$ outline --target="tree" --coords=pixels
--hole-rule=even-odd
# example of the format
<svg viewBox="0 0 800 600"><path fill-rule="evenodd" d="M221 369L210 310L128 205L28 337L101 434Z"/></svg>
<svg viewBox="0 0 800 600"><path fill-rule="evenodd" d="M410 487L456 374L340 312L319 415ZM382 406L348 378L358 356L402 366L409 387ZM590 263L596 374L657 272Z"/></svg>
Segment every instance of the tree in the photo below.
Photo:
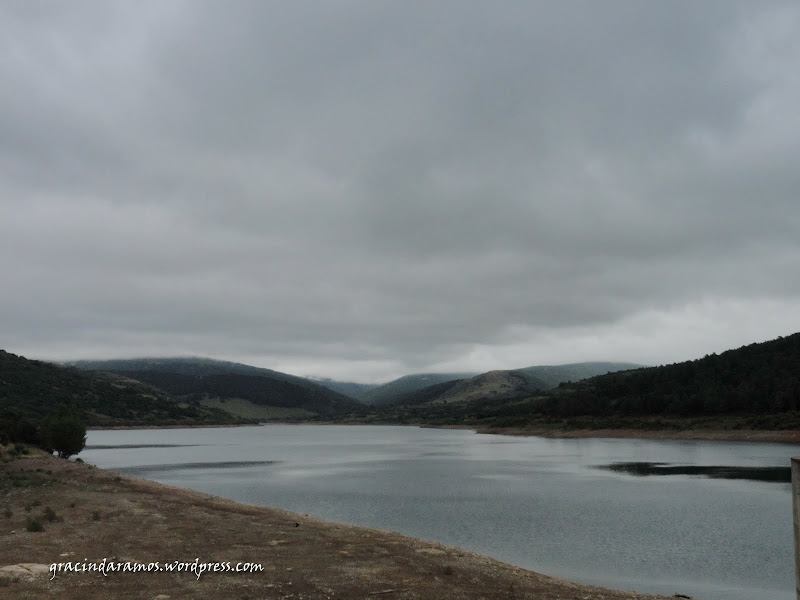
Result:
<svg viewBox="0 0 800 600"><path fill-rule="evenodd" d="M41 425L41 433L42 445L45 450L57 452L60 458L67 458L81 452L85 446L86 438L86 428L74 408L61 406L57 414L47 417Z"/></svg>

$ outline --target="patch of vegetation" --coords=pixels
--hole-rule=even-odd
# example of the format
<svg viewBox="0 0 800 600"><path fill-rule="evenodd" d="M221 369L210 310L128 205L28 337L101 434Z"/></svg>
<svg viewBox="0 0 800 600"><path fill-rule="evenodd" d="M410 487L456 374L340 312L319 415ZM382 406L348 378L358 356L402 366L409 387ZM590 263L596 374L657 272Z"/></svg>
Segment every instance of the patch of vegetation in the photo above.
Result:
<svg viewBox="0 0 800 600"><path fill-rule="evenodd" d="M273 406L259 405L247 400L237 398L217 399L219 398L209 399L201 399L200 403L204 406L221 409L242 417L248 419L254 419L260 421L276 420L285 421L310 419L317 415L313 412L300 408L281 407Z"/></svg>
<svg viewBox="0 0 800 600"><path fill-rule="evenodd" d="M51 415L42 422L40 429L41 446L50 452L56 451L59 457L66 459L82 451L86 441L86 428L74 408L69 408L61 406L57 415Z"/></svg>
<svg viewBox="0 0 800 600"><path fill-rule="evenodd" d="M59 516L57 514L53 509L48 506L45 509L42 515L43 519L49 522L56 522L64 520Z"/></svg>
<svg viewBox="0 0 800 600"><path fill-rule="evenodd" d="M12 489L17 488L25 488L41 486L52 482L52 477L45 474L30 471L3 469L0 472L0 492L7 492Z"/></svg>
<svg viewBox="0 0 800 600"><path fill-rule="evenodd" d="M44 527L40 519L33 517L29 517L26 521L26 530L30 532L44 532Z"/></svg>
<svg viewBox="0 0 800 600"><path fill-rule="evenodd" d="M94 510L91 514L91 520L94 521L100 521L101 519L101 514L98 510Z"/></svg>

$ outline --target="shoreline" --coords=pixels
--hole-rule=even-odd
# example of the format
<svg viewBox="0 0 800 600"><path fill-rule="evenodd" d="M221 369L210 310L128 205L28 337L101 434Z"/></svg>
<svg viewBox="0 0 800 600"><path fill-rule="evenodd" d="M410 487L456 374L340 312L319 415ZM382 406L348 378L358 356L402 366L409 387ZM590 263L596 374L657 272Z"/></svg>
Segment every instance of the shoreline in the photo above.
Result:
<svg viewBox="0 0 800 600"><path fill-rule="evenodd" d="M516 436L530 436L565 439L630 439L653 440L677 440L745 442L800 444L800 431L796 430L650 430L624 429L583 429L565 430L485 427L483 428L473 428L477 433L486 434Z"/></svg>
<svg viewBox="0 0 800 600"><path fill-rule="evenodd" d="M277 421L244 424L178 425L122 425L102 427L98 426L87 427L87 431L185 429L255 427L267 425L362 426L392 426L442 429L471 430L478 434L482 434L563 439L625 439L662 440L713 441L800 444L800 430L763 430L741 429L736 430L716 429L635 429L631 428L611 429L594 429L578 428L574 429L478 426L472 425L436 425L424 423L357 423L321 421L297 422L285 422Z"/></svg>
<svg viewBox="0 0 800 600"><path fill-rule="evenodd" d="M188 489L178 488L48 456L32 456L0 463L0 476L36 479L34 484L0 488L0 495L12 514L0 519L0 590L12 597L54 597L92 600L111 597L185 597L213 599L227 597L290 598L362 598L379 597L426 600L442 598L519 598L565 600L582 597L616 600L664 600L663 596L612 590L568 582L514 566L466 550L382 530L333 523L279 509L248 505ZM192 561L197 557L202 561L247 561L262 564L263 573L210 573L198 578L190 573L112 573L105 577L98 573L64 573L51 580L46 568L54 562L115 560L143 563L176 559ZM28 531L23 523L47 507L57 516L45 523L43 532ZM4 567L22 564L39 565L39 576L10 571Z"/></svg>

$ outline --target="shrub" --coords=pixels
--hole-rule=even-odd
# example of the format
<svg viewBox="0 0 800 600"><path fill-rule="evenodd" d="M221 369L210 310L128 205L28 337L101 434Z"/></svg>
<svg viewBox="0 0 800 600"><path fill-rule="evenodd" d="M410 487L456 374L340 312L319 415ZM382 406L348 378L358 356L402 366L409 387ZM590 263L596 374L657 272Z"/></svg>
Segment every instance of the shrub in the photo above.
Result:
<svg viewBox="0 0 800 600"><path fill-rule="evenodd" d="M38 518L28 518L26 521L26 530L32 532L40 532L44 531L44 526Z"/></svg>
<svg viewBox="0 0 800 600"><path fill-rule="evenodd" d="M49 522L54 522L63 520L49 507L47 507L43 513L42 518Z"/></svg>
<svg viewBox="0 0 800 600"><path fill-rule="evenodd" d="M42 446L47 450L57 452L60 458L68 458L82 451L86 441L86 428L74 409L61 406L57 415L48 417L42 422L41 431Z"/></svg>
<svg viewBox="0 0 800 600"><path fill-rule="evenodd" d="M94 510L91 515L91 518L93 521L97 521L101 520L101 516L99 511L98 510Z"/></svg>
<svg viewBox="0 0 800 600"><path fill-rule="evenodd" d="M21 443L15 443L13 447L10 451L10 454L17 456L26 455L28 451L26 447Z"/></svg>

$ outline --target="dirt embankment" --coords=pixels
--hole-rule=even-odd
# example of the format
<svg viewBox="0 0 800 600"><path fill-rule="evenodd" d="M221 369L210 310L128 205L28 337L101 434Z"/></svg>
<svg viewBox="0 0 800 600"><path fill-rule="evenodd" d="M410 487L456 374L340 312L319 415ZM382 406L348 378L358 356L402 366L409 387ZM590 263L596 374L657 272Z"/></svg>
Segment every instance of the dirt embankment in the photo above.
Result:
<svg viewBox="0 0 800 600"><path fill-rule="evenodd" d="M196 492L166 486L54 458L42 456L0 461L0 598L49 598L91 600L126 598L147 600L200 599L248 600L277 599L503 599L572 600L576 599L655 600L656 596L607 590L561 581L458 549L377 530L334 524L280 510L249 506ZM61 572L51 579L50 564L77 561L80 565L105 561L134 564L192 562L199 558L199 563L231 564L256 563L264 569L257 572L204 572L199 579L192 572Z"/></svg>

